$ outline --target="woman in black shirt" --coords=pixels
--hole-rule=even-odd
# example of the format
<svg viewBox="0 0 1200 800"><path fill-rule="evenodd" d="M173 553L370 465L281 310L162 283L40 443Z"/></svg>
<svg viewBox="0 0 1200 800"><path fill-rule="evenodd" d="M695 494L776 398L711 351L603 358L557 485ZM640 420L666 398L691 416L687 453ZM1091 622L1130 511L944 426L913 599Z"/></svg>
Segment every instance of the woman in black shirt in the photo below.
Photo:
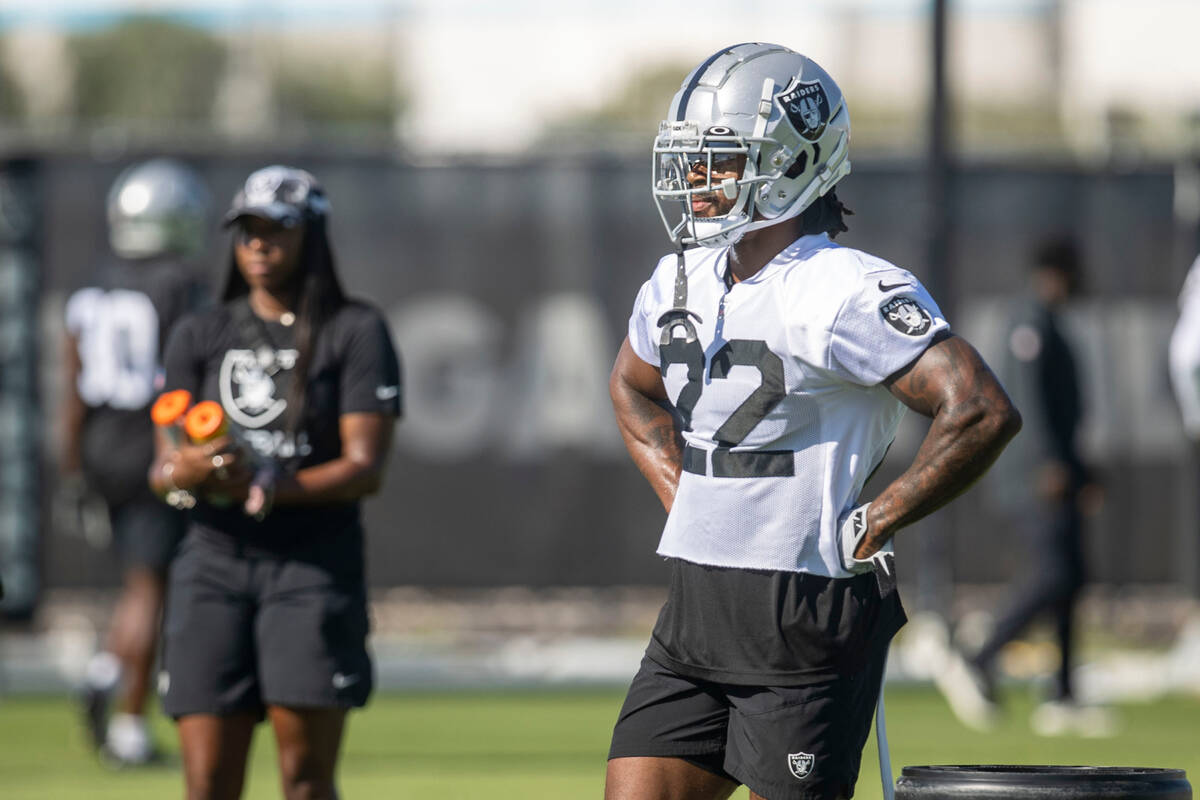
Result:
<svg viewBox="0 0 1200 800"><path fill-rule="evenodd" d="M368 626L359 499L379 489L400 403L400 367L381 313L342 294L326 232L327 202L322 188L306 171L272 165L250 175L225 218L235 233L223 305L184 319L172 332L164 356L167 390L187 389L196 401L217 401L229 423L227 432L201 444L169 445L163 436L149 482L162 497L194 507L189 531L171 571L161 687L163 709L178 721L188 798L239 797L253 728L266 715L275 731L285 797L335 797L334 772L347 709L364 705L372 687L372 668L365 644Z"/></svg>

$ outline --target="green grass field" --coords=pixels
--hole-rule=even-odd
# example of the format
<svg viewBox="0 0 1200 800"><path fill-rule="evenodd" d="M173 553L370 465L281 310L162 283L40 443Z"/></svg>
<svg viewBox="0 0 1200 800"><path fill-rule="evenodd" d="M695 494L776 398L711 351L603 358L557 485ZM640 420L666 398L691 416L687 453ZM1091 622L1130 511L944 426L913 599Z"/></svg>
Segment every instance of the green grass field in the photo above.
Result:
<svg viewBox="0 0 1200 800"><path fill-rule="evenodd" d="M618 690L581 692L539 691L379 694L366 711L353 715L341 767L341 786L345 798L423 798L490 800L601 797L608 737L623 694ZM1027 722L1032 703L1023 691L1010 692L1006 724L993 734L971 733L958 724L932 689L897 687L888 689L887 708L893 768L897 775L902 765L1004 763L1100 765L1184 768L1195 786L1200 774L1200 697L1171 697L1153 703L1120 706L1121 733L1112 739L1040 738L1030 735ZM74 706L63 697L8 698L0 701L0 795L7 800L92 800L179 797L183 792L177 766L116 774L99 766L86 749ZM259 727L245 798L278 798L273 746L268 728ZM857 797L880 797L874 736L865 753ZM174 752L174 731L169 721L158 718L158 737Z"/></svg>

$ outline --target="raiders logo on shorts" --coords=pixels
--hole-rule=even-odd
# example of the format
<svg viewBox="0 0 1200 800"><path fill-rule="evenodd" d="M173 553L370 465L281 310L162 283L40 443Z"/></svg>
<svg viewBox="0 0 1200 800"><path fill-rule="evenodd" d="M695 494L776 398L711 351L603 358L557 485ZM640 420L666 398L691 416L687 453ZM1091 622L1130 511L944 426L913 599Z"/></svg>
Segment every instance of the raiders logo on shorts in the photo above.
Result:
<svg viewBox="0 0 1200 800"><path fill-rule="evenodd" d="M880 307L881 314L890 325L902 334L916 337L924 334L931 328L932 320L930 314L913 299L908 297L899 296L890 299Z"/></svg>
<svg viewBox="0 0 1200 800"><path fill-rule="evenodd" d="M788 755L788 767L792 774L798 779L802 779L808 776L812 768L816 757L812 754L801 752Z"/></svg>

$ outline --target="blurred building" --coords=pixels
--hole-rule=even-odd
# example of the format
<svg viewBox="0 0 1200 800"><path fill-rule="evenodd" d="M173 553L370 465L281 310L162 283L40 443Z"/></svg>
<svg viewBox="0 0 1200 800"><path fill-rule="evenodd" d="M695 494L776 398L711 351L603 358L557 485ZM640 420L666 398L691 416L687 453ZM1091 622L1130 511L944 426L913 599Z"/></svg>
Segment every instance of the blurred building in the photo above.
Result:
<svg viewBox="0 0 1200 800"><path fill-rule="evenodd" d="M543 146L546 127L628 102L649 74L678 74L721 45L767 36L815 57L838 78L853 107L857 147L879 152L908 153L922 150L929 60L928 3L917 0L755 0L732 9L717 0L667 0L651 4L625 0L579 0L557 3L523 0L497 4L484 0L362 0L253 3L238 0L201 4L191 0L105 0L101 2L2 0L0 10L4 68L23 97L21 116L7 115L6 129L21 128L18 119L57 130L71 130L72 93L79 83L72 57L72 37L95 33L130 15L153 16L206 31L225 45L227 57L207 125L213 134L238 137L390 134L415 154L508 153ZM1189 118L1200 109L1200 71L1186 68L1192 33L1200 24L1200 5L1186 0L1145 0L1134 10L1118 0L959 0L950 4L950 72L960 148L968 152L1106 156L1115 145L1167 154L1187 143ZM644 141L655 121L649 109L645 118L612 133ZM656 88L664 108L679 79Z"/></svg>

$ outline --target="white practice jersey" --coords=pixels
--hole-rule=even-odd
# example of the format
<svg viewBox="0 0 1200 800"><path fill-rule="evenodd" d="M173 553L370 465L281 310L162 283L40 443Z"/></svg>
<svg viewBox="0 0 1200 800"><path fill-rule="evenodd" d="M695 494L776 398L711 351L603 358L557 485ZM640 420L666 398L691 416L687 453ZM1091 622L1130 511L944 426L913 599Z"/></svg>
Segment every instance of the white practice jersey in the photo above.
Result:
<svg viewBox="0 0 1200 800"><path fill-rule="evenodd" d="M749 280L725 287L726 251L698 248L685 252L688 281L687 308L701 318L694 323L699 341L687 343L678 327L669 345L661 346L660 317L673 307L678 257L666 256L639 292L628 329L633 352L662 371L667 392L684 422L684 469L657 553L714 566L807 572L832 577L850 577L841 565L837 540L838 520L855 505L863 486L893 440L905 408L880 382L915 360L948 325L930 295L911 273L865 253L836 245L824 234L800 237Z"/></svg>
<svg viewBox="0 0 1200 800"><path fill-rule="evenodd" d="M1169 367L1174 391L1183 417L1185 428L1192 439L1200 441L1200 258L1197 258L1190 269L1179 297L1180 315L1172 334L1169 346Z"/></svg>

